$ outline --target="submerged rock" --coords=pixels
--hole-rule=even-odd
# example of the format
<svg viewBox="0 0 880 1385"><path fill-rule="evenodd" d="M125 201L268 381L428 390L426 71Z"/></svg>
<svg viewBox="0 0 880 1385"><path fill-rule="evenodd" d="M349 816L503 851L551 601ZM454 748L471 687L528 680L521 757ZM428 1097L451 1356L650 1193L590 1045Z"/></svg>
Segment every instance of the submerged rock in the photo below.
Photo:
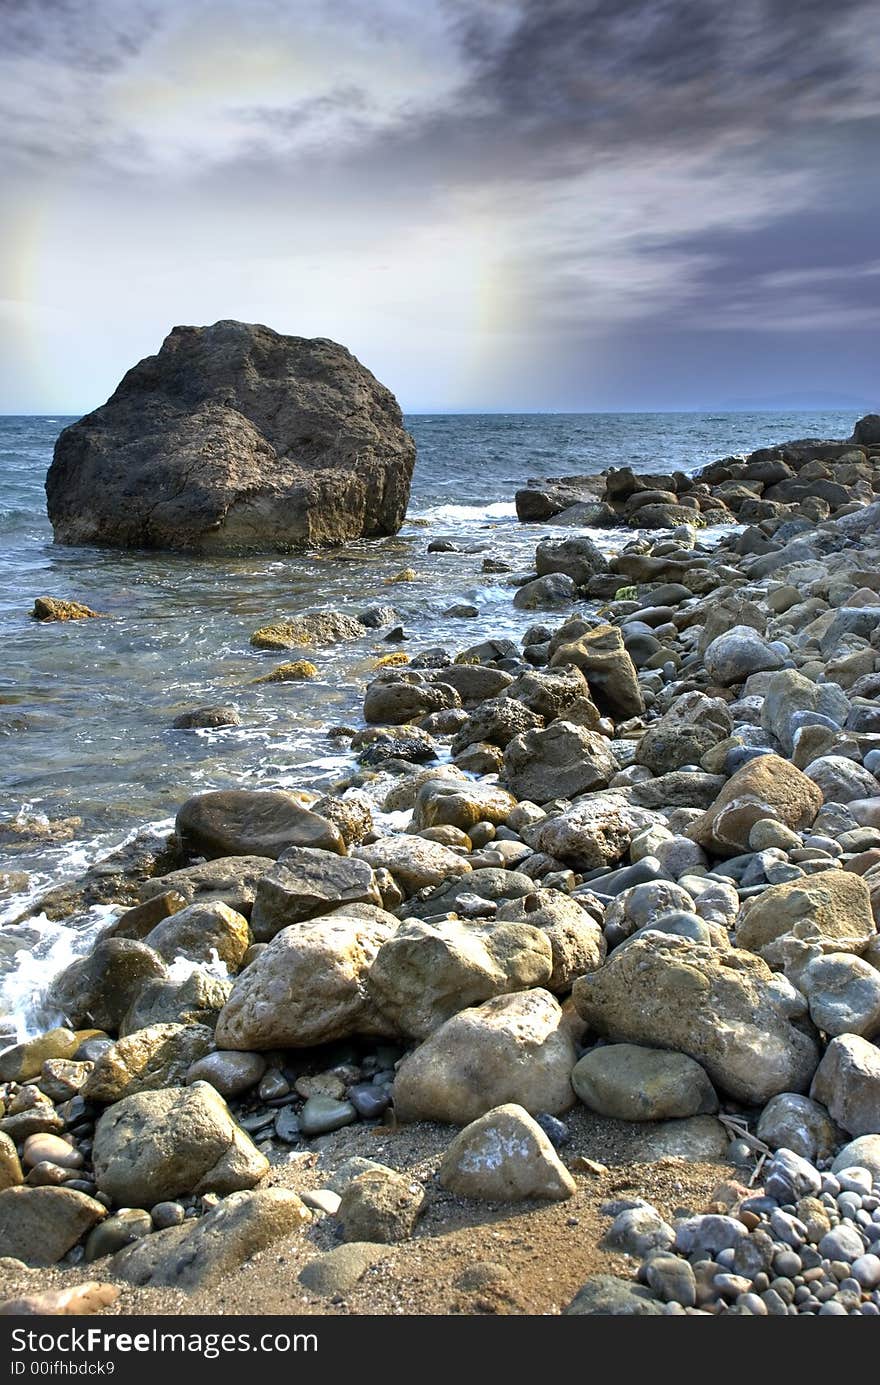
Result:
<svg viewBox="0 0 880 1385"><path fill-rule="evenodd" d="M146 358L128 372L107 404L62 431L46 481L48 510L57 543L132 548L275 551L395 533L404 519L416 450L393 395L344 348L328 340L283 336L264 326L222 320L209 327L174 327L156 356Z"/></svg>

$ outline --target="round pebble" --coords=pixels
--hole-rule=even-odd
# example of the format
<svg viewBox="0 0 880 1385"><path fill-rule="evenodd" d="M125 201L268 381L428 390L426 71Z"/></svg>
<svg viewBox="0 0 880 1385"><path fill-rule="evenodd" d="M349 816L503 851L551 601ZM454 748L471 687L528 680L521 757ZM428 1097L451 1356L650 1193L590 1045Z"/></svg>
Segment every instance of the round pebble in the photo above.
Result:
<svg viewBox="0 0 880 1385"><path fill-rule="evenodd" d="M185 1209L179 1202L169 1201L157 1203L151 1210L150 1215L154 1228L158 1230L164 1229L181 1224L185 1218Z"/></svg>
<svg viewBox="0 0 880 1385"><path fill-rule="evenodd" d="M23 1150L23 1163L31 1168L45 1161L66 1168L74 1169L81 1167L84 1161L81 1153L61 1137L45 1133L38 1133L30 1136L25 1140Z"/></svg>

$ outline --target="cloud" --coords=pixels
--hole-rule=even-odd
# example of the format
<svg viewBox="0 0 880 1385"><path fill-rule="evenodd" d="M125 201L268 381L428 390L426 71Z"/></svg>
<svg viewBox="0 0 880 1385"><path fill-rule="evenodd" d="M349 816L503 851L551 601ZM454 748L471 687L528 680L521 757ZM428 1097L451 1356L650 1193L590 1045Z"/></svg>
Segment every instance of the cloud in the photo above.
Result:
<svg viewBox="0 0 880 1385"><path fill-rule="evenodd" d="M562 369L572 351L590 349L616 360L619 342L656 354L659 329L691 335L681 349L699 358L694 342L732 334L863 333L875 326L877 194L871 177L880 125L880 13L874 0L740 0L728 7L705 0L387 0L139 0L0 0L5 42L0 57L0 160L9 209L0 264L0 292L29 312L43 343L58 314L70 324L67 340L95 318L97 391L120 372L109 352L148 349L169 317L264 316L283 329L345 333L392 375L451 380L450 403L472 403L484 380L527 380L529 350Z"/></svg>

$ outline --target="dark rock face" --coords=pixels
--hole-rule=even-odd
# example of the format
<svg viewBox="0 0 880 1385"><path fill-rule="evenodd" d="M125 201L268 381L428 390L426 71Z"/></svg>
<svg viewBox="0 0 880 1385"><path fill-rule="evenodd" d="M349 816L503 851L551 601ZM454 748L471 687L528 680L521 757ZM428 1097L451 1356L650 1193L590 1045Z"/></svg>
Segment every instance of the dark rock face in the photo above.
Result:
<svg viewBox="0 0 880 1385"><path fill-rule="evenodd" d="M880 414L869 414L857 421L854 427L852 438L853 442L872 445L880 443Z"/></svg>
<svg viewBox="0 0 880 1385"><path fill-rule="evenodd" d="M394 396L344 348L328 340L283 336L264 326L222 320L210 327L175 327L156 356L146 358L127 373L108 403L61 433L46 481L48 511L57 543L215 551L274 551L395 533L405 517L416 450Z"/></svg>

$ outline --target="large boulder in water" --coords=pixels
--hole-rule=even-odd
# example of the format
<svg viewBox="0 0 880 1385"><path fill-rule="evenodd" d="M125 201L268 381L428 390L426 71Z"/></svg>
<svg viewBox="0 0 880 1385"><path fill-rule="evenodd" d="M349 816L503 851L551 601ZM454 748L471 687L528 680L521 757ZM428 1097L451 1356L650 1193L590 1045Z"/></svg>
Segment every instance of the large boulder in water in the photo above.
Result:
<svg viewBox="0 0 880 1385"><path fill-rule="evenodd" d="M404 519L416 451L394 396L343 347L329 340L283 336L264 326L223 320L209 327L175 327L156 356L145 358L125 375L109 402L61 432L46 482L49 517L58 543L212 551L243 550L273 551L395 533Z"/></svg>

